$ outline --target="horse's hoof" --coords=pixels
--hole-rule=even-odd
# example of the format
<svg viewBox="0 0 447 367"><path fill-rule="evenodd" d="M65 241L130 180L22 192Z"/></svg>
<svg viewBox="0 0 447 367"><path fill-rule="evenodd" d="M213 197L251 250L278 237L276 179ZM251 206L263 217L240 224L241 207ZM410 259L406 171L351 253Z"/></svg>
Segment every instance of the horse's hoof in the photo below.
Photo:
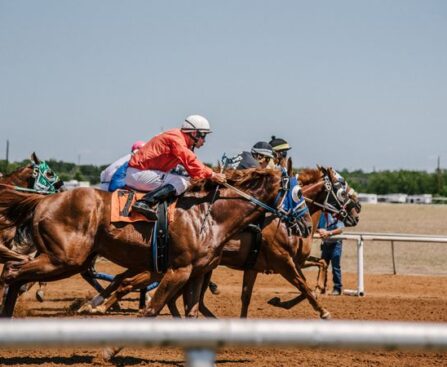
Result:
<svg viewBox="0 0 447 367"><path fill-rule="evenodd" d="M279 297L274 297L268 301L268 304L275 306L280 306L281 302Z"/></svg>
<svg viewBox="0 0 447 367"><path fill-rule="evenodd" d="M119 312L121 311L121 307L119 303L117 302L115 302L110 308L110 310L115 312Z"/></svg>
<svg viewBox="0 0 447 367"><path fill-rule="evenodd" d="M43 291L41 290L37 290L35 295L37 300L42 303L43 301L44 303L44 297L45 295Z"/></svg>
<svg viewBox="0 0 447 367"><path fill-rule="evenodd" d="M329 311L325 310L320 316L320 318L326 320L330 320L332 317Z"/></svg>
<svg viewBox="0 0 447 367"><path fill-rule="evenodd" d="M103 349L102 354L103 361L110 362L113 357L120 351L124 348L121 347L107 347Z"/></svg>
<svg viewBox="0 0 447 367"><path fill-rule="evenodd" d="M93 312L93 308L91 304L87 303L85 304L84 304L75 312L78 314L92 314Z"/></svg>
<svg viewBox="0 0 447 367"><path fill-rule="evenodd" d="M107 310L104 306L105 305L102 305L95 308L92 308L92 314L97 314L102 315L106 314Z"/></svg>

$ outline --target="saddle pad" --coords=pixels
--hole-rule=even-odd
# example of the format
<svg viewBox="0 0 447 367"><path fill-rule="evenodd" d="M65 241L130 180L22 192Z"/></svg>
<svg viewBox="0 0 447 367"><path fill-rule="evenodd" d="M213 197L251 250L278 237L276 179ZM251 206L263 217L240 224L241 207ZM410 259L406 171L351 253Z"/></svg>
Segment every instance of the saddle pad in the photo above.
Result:
<svg viewBox="0 0 447 367"><path fill-rule="evenodd" d="M134 203L146 194L141 192L136 192L124 190L117 190L112 193L111 208L111 222L128 222L128 223L140 221L151 222L151 221L143 215L139 213L131 211L131 208Z"/></svg>
<svg viewBox="0 0 447 367"><path fill-rule="evenodd" d="M131 209L132 205L138 200L142 198L146 193L144 192L137 192L125 190L117 190L112 193L111 208L111 223L120 222L125 222L130 223L139 221L154 222L142 214L136 212L132 212ZM175 209L176 200L168 206L168 222L170 223L173 221Z"/></svg>

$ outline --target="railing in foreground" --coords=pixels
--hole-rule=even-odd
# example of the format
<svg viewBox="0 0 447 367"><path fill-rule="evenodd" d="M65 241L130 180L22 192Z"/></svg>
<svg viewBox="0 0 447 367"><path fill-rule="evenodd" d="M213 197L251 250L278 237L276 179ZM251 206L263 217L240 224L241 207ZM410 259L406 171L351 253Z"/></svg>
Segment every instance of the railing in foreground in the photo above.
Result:
<svg viewBox="0 0 447 367"><path fill-rule="evenodd" d="M363 251L364 241L368 240L373 241L390 241L391 243L393 270L394 274L396 274L396 269L394 251L394 242L416 242L439 243L447 243L447 236L435 235L428 235L406 234L393 233L351 232L345 232L344 234L331 237L333 238L337 238L349 240L353 240L357 242L357 290L345 290L344 293L349 295L360 296L365 296L364 285L364 253ZM319 238L319 236L315 236L315 238Z"/></svg>
<svg viewBox="0 0 447 367"><path fill-rule="evenodd" d="M66 347L83 346L87 347L118 346L175 346L185 348L188 366L211 366L214 362L216 349L225 346L297 346L355 348L375 348L400 349L417 348L447 350L447 324L390 322L338 321L313 320L309 321L287 320L243 320L237 319L211 320L115 319L40 319L0 320L0 347Z"/></svg>

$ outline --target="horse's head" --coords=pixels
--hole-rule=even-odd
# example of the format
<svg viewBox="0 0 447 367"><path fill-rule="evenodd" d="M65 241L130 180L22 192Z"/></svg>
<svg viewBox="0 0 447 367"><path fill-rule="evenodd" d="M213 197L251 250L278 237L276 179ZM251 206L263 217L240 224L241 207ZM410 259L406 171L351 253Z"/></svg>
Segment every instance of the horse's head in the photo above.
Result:
<svg viewBox="0 0 447 367"><path fill-rule="evenodd" d="M306 196L313 196L313 198L308 197L307 200L310 205L314 205L323 210L329 212L335 217L340 220L348 227L357 225L359 221L360 204L357 196L354 191L350 188L345 179L332 168L327 168L318 166L318 170L306 170L299 177L303 180L302 184L308 188L304 190Z"/></svg>
<svg viewBox="0 0 447 367"><path fill-rule="evenodd" d="M291 157L282 161L280 165L283 170L283 182L284 178L287 184L286 187L287 192L284 197L279 210L282 214L281 219L287 226L292 234L302 237L307 237L311 232L311 220L308 209L301 190L297 177L293 175L293 166Z"/></svg>
<svg viewBox="0 0 447 367"><path fill-rule="evenodd" d="M45 161L39 160L36 154L32 152L31 159L31 163L5 176L0 179L2 183L16 186L41 192L52 193L60 191L63 191L63 183Z"/></svg>
<svg viewBox="0 0 447 367"><path fill-rule="evenodd" d="M30 178L30 188L40 192L45 192L54 193L59 191L63 191L63 181L59 179L58 175L53 171L45 161L38 159L37 155L33 152L31 156L32 175Z"/></svg>

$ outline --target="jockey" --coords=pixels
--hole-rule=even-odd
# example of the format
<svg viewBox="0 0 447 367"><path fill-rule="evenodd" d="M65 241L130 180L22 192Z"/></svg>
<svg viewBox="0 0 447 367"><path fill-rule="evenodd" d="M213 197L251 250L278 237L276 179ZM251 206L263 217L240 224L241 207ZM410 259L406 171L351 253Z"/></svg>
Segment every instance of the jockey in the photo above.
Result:
<svg viewBox="0 0 447 367"><path fill-rule="evenodd" d="M131 148L131 153L125 155L114 162L101 172L100 177L100 184L99 189L106 191L114 191L119 188L124 187L123 181L124 175L121 179L121 185L118 184L118 171L122 170L122 167L127 164L133 154L144 145L144 142L139 140L134 143ZM124 173L125 175L125 168ZM119 186L121 187L114 187Z"/></svg>
<svg viewBox="0 0 447 367"><path fill-rule="evenodd" d="M230 168L239 169L245 169L255 167L266 168L269 164L270 160L274 158L274 154L272 146L268 143L262 141L255 144L252 148L250 152L245 151L234 157L230 159L229 166Z"/></svg>
<svg viewBox="0 0 447 367"><path fill-rule="evenodd" d="M126 178L126 185L131 188L142 191L149 191L144 197L133 205L132 209L146 216L150 219L157 219L153 207L156 203L181 194L189 187L189 177L169 172L179 164L183 166L191 178L198 179L205 178L217 183L222 183L226 181L225 174L214 172L200 161L193 152L195 148L199 148L204 145L207 134L211 133L210 126L207 119L199 115L191 115L186 118L180 129L172 129L157 135L147 142L130 160Z"/></svg>
<svg viewBox="0 0 447 367"><path fill-rule="evenodd" d="M287 158L287 153L291 148L291 146L283 139L272 136L271 141L268 143L272 146L275 156L274 162L277 166L279 164L281 160Z"/></svg>

